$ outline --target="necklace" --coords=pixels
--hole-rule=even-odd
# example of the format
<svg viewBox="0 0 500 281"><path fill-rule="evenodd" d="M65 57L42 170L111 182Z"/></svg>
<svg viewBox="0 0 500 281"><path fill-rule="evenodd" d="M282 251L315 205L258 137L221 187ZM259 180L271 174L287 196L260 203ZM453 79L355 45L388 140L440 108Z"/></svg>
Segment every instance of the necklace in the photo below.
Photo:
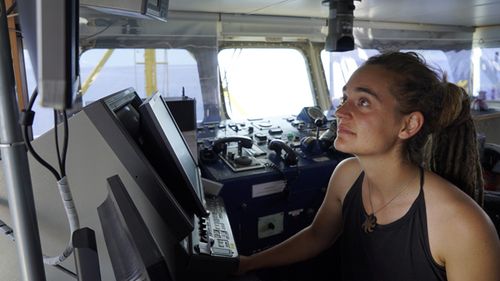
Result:
<svg viewBox="0 0 500 281"><path fill-rule="evenodd" d="M362 227L365 233L369 233L373 232L375 227L377 224L377 217L374 215L378 212L382 210L386 207L399 196L403 193L403 192L418 175L418 172L417 175L409 180L394 197L377 210L374 210L370 192L371 188L370 181L367 181L368 185L368 197L372 213L366 216L365 214L365 220L362 225Z"/></svg>

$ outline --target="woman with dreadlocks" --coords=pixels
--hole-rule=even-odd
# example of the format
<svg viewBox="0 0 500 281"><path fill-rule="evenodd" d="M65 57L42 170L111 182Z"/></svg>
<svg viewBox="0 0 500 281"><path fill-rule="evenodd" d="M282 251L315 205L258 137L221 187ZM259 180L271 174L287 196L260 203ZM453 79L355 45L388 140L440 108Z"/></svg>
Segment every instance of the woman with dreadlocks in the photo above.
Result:
<svg viewBox="0 0 500 281"><path fill-rule="evenodd" d="M337 125L336 149L356 156L340 162L332 174L324 200L312 224L287 240L269 249L248 257L240 256L239 274L252 270L294 263L317 255L329 247L341 236L340 245L342 280L427 280L477 280L500 281L500 243L492 223L481 207L483 185L474 125L471 118L469 98L462 89L440 77L415 53L390 52L369 58L352 76L344 88L343 101L336 111Z"/></svg>

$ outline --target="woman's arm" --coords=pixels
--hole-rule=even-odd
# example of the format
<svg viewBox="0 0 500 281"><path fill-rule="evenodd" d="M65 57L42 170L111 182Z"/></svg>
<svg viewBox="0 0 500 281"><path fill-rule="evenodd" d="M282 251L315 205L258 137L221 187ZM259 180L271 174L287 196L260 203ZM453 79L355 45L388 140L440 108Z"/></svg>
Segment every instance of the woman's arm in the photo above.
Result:
<svg viewBox="0 0 500 281"><path fill-rule="evenodd" d="M250 256L240 256L240 265L238 271L239 274L262 268L279 266L289 264L308 259L317 255L332 245L342 230L342 201L347 191L352 185L359 174L359 165L356 159L352 158L343 161L336 167L330 178L327 191L323 202L311 225L307 227L288 239L277 245L271 248Z"/></svg>
<svg viewBox="0 0 500 281"><path fill-rule="evenodd" d="M468 197L461 195L454 203L448 205L447 209L441 212L445 214L442 218L444 221L439 228L439 238L437 248L440 259L444 264L447 274L448 281L464 281L468 280L487 281L500 281L500 241L492 222L485 212L474 202Z"/></svg>

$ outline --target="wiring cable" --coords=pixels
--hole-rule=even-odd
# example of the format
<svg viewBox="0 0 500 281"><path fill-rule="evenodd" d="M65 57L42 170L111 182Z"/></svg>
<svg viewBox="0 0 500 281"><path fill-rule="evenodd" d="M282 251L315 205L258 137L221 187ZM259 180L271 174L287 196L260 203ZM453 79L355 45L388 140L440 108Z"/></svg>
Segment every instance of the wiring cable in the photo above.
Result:
<svg viewBox="0 0 500 281"><path fill-rule="evenodd" d="M27 108L21 112L20 122L23 128L23 135L26 146L28 150L38 162L50 171L56 179L58 188L64 207L70 228L70 239L68 245L60 255L56 256L48 256L44 255L44 262L45 264L57 266L73 253L72 236L73 232L80 228L78 215L73 200L66 175L66 159L68 147L69 133L67 113L62 111L64 131L62 154L59 147L58 130L58 111L54 110L54 127L55 141L58 163L60 171L59 172L39 155L32 146L30 141L28 131L33 123L35 113L32 109L38 93L36 88L31 97Z"/></svg>
<svg viewBox="0 0 500 281"><path fill-rule="evenodd" d="M112 20L114 21L109 21L107 26L106 26L100 30L94 33L83 38L80 39L83 40L87 40L103 33L116 23L119 21L117 20Z"/></svg>
<svg viewBox="0 0 500 281"><path fill-rule="evenodd" d="M58 160L59 170L61 173L61 175L59 176L63 177L62 172L62 159L59 146L58 128L57 124L56 126L54 126L54 133L55 143L56 153ZM54 125L55 124L59 123L58 122L58 112L57 110L53 110Z"/></svg>
<svg viewBox="0 0 500 281"><path fill-rule="evenodd" d="M15 239L12 228L9 227L6 223L1 220L0 221L0 232L1 232L5 235L6 235L13 241L15 241Z"/></svg>
<svg viewBox="0 0 500 281"><path fill-rule="evenodd" d="M280 174L283 179L284 183L285 186L283 191L287 196L287 198L290 191L290 186L295 183L298 179L300 175L300 170L299 165L297 162L295 173L295 177L291 178L285 174L285 172L276 164L272 162L268 162L264 163L265 168L266 167L272 169L276 171Z"/></svg>
<svg viewBox="0 0 500 281"><path fill-rule="evenodd" d="M284 195L284 197L288 199L290 193L289 186L290 182L289 182L288 178L282 169L276 164L272 162L266 162L264 165L265 167L270 168L278 172L283 179L284 186L282 192Z"/></svg>
<svg viewBox="0 0 500 281"><path fill-rule="evenodd" d="M34 115L32 108L38 93L36 88L30 99L27 109L21 112L20 121L22 127L24 141L27 148L36 160L40 163L52 173L58 181L59 190L64 200L65 209L70 222L71 234L75 230L79 228L79 220L73 203L71 197L65 174L65 164L68 140L68 128L66 111L62 113L65 121L65 136L64 141L63 154L61 157L62 169L61 174L65 176L61 177L54 168L39 156L33 148L29 140L29 126L33 125ZM70 241L69 245L60 256L52 257L44 256L44 263L51 265L74 278L78 278L76 274L70 270L60 265L59 263L66 259L73 252L72 242ZM15 241L14 230L5 223L4 221L0 220L0 232L9 237L13 241Z"/></svg>
<svg viewBox="0 0 500 281"><path fill-rule="evenodd" d="M69 128L68 119L66 111L63 111L63 118L64 130L65 130L63 147L62 158L61 156L62 160L61 174L63 177L66 176L66 162L67 154L69 139Z"/></svg>
<svg viewBox="0 0 500 281"><path fill-rule="evenodd" d="M70 232L72 237L73 232L79 229L79 220L69 187L66 175L61 180L57 182L57 183L61 197L62 198L66 213L70 226ZM58 256L54 256L52 257L44 255L44 263L51 265L58 265L71 255L74 249L73 247L71 238L68 245L64 251Z"/></svg>
<svg viewBox="0 0 500 281"><path fill-rule="evenodd" d="M62 178L54 167L53 167L40 156L34 149L31 144L29 137L29 131L28 133L29 128L33 123L35 113L32 109L35 100L38 94L37 88L36 88L30 98L29 103L27 109L22 111L20 117L20 122L23 129L23 136L25 144L28 150L37 161L51 172L58 181Z"/></svg>
<svg viewBox="0 0 500 281"><path fill-rule="evenodd" d="M63 122L64 128L64 134L63 147L62 156L59 147L58 126L55 126L54 130L55 134L56 152L57 153L58 161L60 169L60 174L61 178L65 176L66 176L66 156L68 147L69 135L67 132L69 131L68 124L67 115L66 111L62 111ZM58 116L60 116L59 112L56 110L54 110L54 124L58 124Z"/></svg>
<svg viewBox="0 0 500 281"><path fill-rule="evenodd" d="M54 265L54 267L58 269L72 277L76 279L78 279L78 275L70 270L60 265Z"/></svg>

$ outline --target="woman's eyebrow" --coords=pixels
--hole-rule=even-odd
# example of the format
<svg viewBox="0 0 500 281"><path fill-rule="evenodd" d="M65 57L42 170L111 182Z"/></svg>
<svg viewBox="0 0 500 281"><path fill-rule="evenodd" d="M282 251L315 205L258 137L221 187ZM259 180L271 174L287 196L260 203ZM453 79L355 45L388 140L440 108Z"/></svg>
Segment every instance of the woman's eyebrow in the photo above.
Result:
<svg viewBox="0 0 500 281"><path fill-rule="evenodd" d="M368 94L372 96L378 100L380 100L380 98L378 94L372 90L368 88L364 87L356 87L355 90L357 92L363 92Z"/></svg>
<svg viewBox="0 0 500 281"><path fill-rule="evenodd" d="M378 100L380 100L380 98L378 94L372 90L366 87L356 87L355 90L355 92L361 92L366 93L372 96ZM346 95L347 89L347 85L344 85L342 89L344 96Z"/></svg>

